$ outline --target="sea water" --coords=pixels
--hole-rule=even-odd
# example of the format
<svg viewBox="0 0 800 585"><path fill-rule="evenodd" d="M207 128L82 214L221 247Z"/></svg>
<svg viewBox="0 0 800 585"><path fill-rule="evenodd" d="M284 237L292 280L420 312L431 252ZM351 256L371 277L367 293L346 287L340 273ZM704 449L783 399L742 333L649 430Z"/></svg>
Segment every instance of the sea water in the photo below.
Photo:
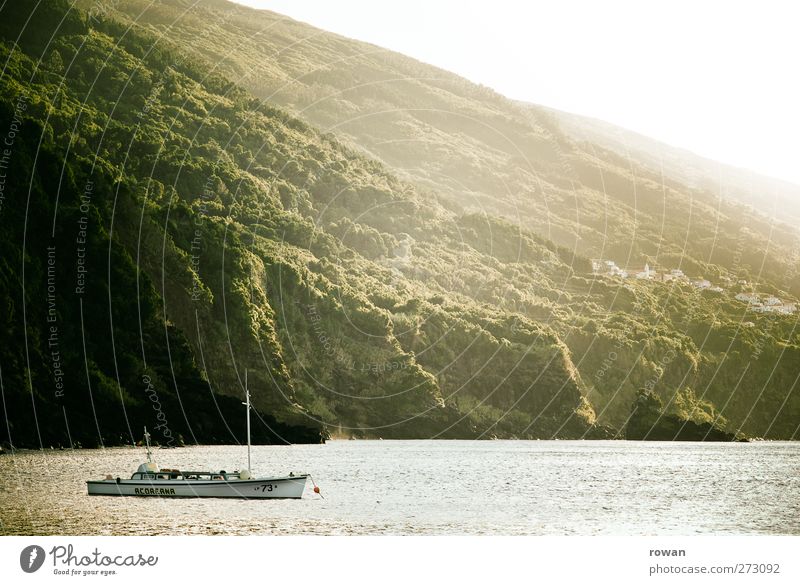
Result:
<svg viewBox="0 0 800 585"><path fill-rule="evenodd" d="M170 535L181 534L430 534L577 535L608 534L631 535L698 534L800 534L800 443L774 442L723 444L600 441L332 441L324 445L256 446L252 450L254 475L284 475L291 471L312 473L322 495L314 494L310 482L303 500L241 500L87 496L85 480L129 476L145 458L143 449L125 448L65 451L26 451L0 456L0 534ZM246 464L246 450L240 446L198 446L155 451L157 464L169 468L235 471Z"/></svg>

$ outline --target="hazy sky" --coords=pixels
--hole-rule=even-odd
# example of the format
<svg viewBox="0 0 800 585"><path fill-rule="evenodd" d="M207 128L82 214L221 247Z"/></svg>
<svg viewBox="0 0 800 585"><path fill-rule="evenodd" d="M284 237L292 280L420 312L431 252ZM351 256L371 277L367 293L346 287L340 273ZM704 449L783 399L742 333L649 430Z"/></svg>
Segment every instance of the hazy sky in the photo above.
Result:
<svg viewBox="0 0 800 585"><path fill-rule="evenodd" d="M449 70L490 87L507 96L609 121L708 157L800 183L800 32L800 5L790 2L620 1L616 0L531 2L504 0L480 1L395 0L385 1L327 0L237 0L244 4L269 9L336 33L377 44Z"/></svg>

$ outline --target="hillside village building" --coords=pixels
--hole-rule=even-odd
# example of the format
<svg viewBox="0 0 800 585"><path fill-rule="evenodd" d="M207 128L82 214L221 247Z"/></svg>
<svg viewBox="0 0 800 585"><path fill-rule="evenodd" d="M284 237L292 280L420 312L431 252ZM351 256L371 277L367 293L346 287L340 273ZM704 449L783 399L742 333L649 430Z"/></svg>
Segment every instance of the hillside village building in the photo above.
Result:
<svg viewBox="0 0 800 585"><path fill-rule="evenodd" d="M640 280L657 280L662 282L679 281L687 282L697 289L718 293L723 293L726 289L704 278L690 280L681 269L675 268L660 274L647 263L641 271L633 271L629 274L627 270L620 268L613 260L597 259L591 259L592 270L595 275L625 278L631 277ZM788 315L794 314L797 310L796 303L787 302L771 294L763 298L755 292L740 292L733 297L739 301L747 304L749 309L758 313L770 313ZM733 285L734 279L723 275L721 279L726 285ZM749 283L743 279L738 279L737 284L746 287Z"/></svg>

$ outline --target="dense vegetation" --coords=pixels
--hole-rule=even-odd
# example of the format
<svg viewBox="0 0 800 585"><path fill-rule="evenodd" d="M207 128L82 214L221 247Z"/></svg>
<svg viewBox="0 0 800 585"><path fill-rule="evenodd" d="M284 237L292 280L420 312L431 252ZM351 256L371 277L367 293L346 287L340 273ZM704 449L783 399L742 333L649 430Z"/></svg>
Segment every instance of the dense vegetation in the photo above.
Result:
<svg viewBox="0 0 800 585"><path fill-rule="evenodd" d="M733 441L738 440L736 436L721 430L711 422L698 422L665 412L662 402L658 395L646 390L639 393L625 428L625 439L632 440L680 441Z"/></svg>
<svg viewBox="0 0 800 585"><path fill-rule="evenodd" d="M712 277L722 267L748 280L764 280L799 295L800 275L797 265L798 233L725 198L722 186L706 180L689 188L672 163L663 172L649 164L640 164L635 143L625 155L584 139L572 127L568 136L558 124L563 118L546 109L512 101L453 74L390 51L325 32L274 13L258 11L222 0L199 0L188 10L180 0L120 0L103 12L94 0L80 0L80 4L96 11L98 16L120 19L135 30L146 30L158 35L158 44L188 53L270 103L281 104L305 120L378 159L401 176L436 191L439 202L458 213L475 212L500 216L588 257L612 258L623 264L642 266L647 261L669 267L681 265L689 275ZM764 199L757 191L749 200ZM652 161L649 151L641 160Z"/></svg>
<svg viewBox="0 0 800 585"><path fill-rule="evenodd" d="M184 15L181 2L156 3L123 1L84 13L60 1L36 7L37 27L21 28L35 2L4 7L0 27L3 101L0 131L17 127L3 190L0 283L4 299L0 367L9 440L18 445L66 444L70 438L89 444L131 441L141 425L169 421L170 434L201 443L240 437L242 382L245 367L262 421L260 440L317 440L327 434L392 437L621 437L643 388L658 399L659 420L692 422L713 438L747 435L793 438L800 416L800 402L794 389L799 340L794 317L752 316L729 295L683 285L593 278L587 254L680 266L695 275L755 278L760 270L766 288L788 296L798 289L789 250L793 233L764 233L762 221L673 183L667 186L607 151L590 153L565 137L546 115L533 114L480 87L390 53L322 33L287 50L309 27L220 2L203 2ZM50 352L51 314L58 329L59 360ZM358 117L391 106L402 115ZM337 124L345 111L354 123L320 132ZM240 79L243 69L255 63L259 74ZM274 104L304 111L305 122ZM390 74L416 80L383 84Z"/></svg>
<svg viewBox="0 0 800 585"><path fill-rule="evenodd" d="M0 270L3 305L0 322L3 334L2 373L4 419L13 445L93 446L121 444L141 437L142 425L149 425L158 444L177 446L187 441L228 442L244 439L243 413L238 399L214 395L200 373L184 335L162 315L160 300L149 277L139 273L129 252L109 234L108 220L115 204L130 205L133 195L127 181L117 181L109 170L80 159L65 164L63 152L55 147L42 126L28 117L19 125L19 114L0 103L0 128L18 127L4 191ZM310 441L321 439L319 429L291 428L262 413L253 433L255 442Z"/></svg>

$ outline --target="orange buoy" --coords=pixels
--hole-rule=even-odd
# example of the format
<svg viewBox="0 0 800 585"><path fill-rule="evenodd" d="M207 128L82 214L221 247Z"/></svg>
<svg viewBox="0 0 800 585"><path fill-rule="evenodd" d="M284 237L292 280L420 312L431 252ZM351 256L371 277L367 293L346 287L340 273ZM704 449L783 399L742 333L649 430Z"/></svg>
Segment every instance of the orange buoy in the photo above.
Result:
<svg viewBox="0 0 800 585"><path fill-rule="evenodd" d="M320 493L320 488L318 486L314 486L313 491L318 494Z"/></svg>

